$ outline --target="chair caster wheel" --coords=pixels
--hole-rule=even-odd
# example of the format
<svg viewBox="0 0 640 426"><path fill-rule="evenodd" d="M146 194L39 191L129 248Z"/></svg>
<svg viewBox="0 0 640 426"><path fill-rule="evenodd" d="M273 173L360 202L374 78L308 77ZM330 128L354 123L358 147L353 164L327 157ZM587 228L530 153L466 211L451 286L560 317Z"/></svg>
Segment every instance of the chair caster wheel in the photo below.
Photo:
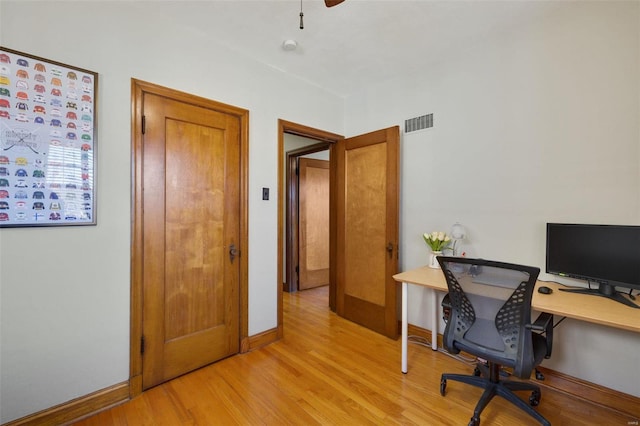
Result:
<svg viewBox="0 0 640 426"><path fill-rule="evenodd" d="M468 426L478 426L480 425L480 421L479 417L472 417L469 422Z"/></svg>
<svg viewBox="0 0 640 426"><path fill-rule="evenodd" d="M447 383L447 380L445 379L441 379L440 388L440 393L443 397L445 394L446 387Z"/></svg>
<svg viewBox="0 0 640 426"><path fill-rule="evenodd" d="M531 406L538 406L540 401L541 395L540 391L538 390L534 390L529 398L529 402Z"/></svg>

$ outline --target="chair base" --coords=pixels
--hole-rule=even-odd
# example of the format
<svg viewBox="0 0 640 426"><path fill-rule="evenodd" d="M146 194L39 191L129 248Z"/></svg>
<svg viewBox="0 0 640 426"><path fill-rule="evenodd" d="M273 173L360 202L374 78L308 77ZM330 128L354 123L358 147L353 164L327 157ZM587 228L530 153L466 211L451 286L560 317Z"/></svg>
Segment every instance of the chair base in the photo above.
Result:
<svg viewBox="0 0 640 426"><path fill-rule="evenodd" d="M506 380L500 380L500 366L493 363L486 365L479 363L476 372L480 371L481 375L442 374L441 379L440 392L444 397L447 381L451 380L469 384L484 389L484 391L474 410L474 414L470 421L469 426L478 426L480 423L480 414L495 395L502 397L530 415L545 426L551 426L551 423L540 414L532 408L538 405L541 395L540 388L536 385L532 383ZM513 391L532 391L528 404L516 395Z"/></svg>

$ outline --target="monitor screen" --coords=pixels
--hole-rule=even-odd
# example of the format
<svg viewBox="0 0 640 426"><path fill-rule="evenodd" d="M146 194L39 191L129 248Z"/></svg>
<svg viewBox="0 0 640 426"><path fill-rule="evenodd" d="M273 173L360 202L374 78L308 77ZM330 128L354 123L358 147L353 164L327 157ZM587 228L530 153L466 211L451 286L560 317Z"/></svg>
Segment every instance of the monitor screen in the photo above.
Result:
<svg viewBox="0 0 640 426"><path fill-rule="evenodd" d="M619 286L631 289L640 289L640 226L567 224L547 223L546 273L569 277L612 286Z"/></svg>

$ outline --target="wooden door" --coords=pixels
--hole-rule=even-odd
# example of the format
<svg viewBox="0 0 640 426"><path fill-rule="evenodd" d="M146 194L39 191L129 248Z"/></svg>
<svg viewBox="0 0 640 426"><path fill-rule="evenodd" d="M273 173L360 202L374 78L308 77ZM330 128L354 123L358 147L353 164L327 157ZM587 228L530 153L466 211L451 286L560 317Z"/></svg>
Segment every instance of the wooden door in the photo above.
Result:
<svg viewBox="0 0 640 426"><path fill-rule="evenodd" d="M329 284L329 161L305 158L299 158L298 164L299 176L299 234L299 271L298 290L304 290Z"/></svg>
<svg viewBox="0 0 640 426"><path fill-rule="evenodd" d="M142 361L142 385L145 389L238 352L240 339L239 325L240 223L240 124L237 116L164 96L144 93L142 107L144 118L142 153L142 284L143 288L142 331L144 342Z"/></svg>
<svg viewBox="0 0 640 426"><path fill-rule="evenodd" d="M397 338L398 332L397 301L398 288L392 277L397 272L398 254L399 129L398 126L339 141L336 147L336 195L335 204L337 220L336 281L336 311L339 315L392 338Z"/></svg>

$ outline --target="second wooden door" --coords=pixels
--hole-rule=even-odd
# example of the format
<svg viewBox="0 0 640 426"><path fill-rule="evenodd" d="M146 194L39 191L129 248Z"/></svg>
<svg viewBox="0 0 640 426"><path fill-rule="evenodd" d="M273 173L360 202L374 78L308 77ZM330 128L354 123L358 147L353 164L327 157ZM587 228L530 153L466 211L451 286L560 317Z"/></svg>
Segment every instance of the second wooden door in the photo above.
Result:
<svg viewBox="0 0 640 426"><path fill-rule="evenodd" d="M329 190L330 186L329 175L329 161L306 158L300 158L298 162L299 178L299 245L299 269L298 290L304 290L329 284Z"/></svg>

